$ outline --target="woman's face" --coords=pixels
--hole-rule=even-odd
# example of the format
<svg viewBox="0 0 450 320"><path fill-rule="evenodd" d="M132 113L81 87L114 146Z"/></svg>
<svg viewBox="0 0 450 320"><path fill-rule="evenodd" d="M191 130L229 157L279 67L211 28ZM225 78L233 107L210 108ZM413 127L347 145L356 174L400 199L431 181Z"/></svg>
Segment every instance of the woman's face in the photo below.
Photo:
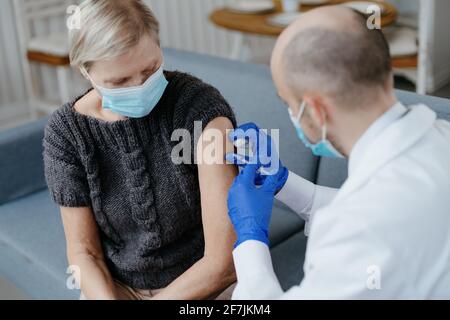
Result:
<svg viewBox="0 0 450 320"><path fill-rule="evenodd" d="M92 80L99 86L105 88L121 88L138 86L142 85L145 81L159 69L163 62L163 56L161 48L151 36L145 36L136 47L125 54L116 58L109 60L94 62L90 69L89 74Z"/></svg>

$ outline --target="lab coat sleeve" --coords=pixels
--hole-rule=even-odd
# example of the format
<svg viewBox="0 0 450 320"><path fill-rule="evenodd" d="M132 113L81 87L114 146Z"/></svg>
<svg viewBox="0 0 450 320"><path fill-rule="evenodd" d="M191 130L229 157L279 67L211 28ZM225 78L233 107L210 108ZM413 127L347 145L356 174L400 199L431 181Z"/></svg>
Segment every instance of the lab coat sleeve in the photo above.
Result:
<svg viewBox="0 0 450 320"><path fill-rule="evenodd" d="M275 300L348 299L378 299L384 294L382 290L372 290L369 283L371 270L377 268L387 273L393 272L387 262L392 257L392 253L380 243L380 238L366 233L367 227L357 222L347 220L340 223L336 219L326 223L325 229L330 230L313 239L312 250L304 266L305 276L301 284L293 287L284 293L275 274L272 265L269 248L263 243L256 241L246 241L234 250L233 255L237 276L238 284L233 295L233 300Z"/></svg>
<svg viewBox="0 0 450 320"><path fill-rule="evenodd" d="M306 221L305 233L308 234L310 225L312 221L313 215L316 211L332 202L338 191L338 189L329 188L316 185L301 177L292 172L289 172L289 177L285 185L275 198L284 203L300 216L300 217Z"/></svg>
<svg viewBox="0 0 450 320"><path fill-rule="evenodd" d="M377 299L377 292L372 293L365 288L367 277L366 268L371 265L366 259L369 255L363 245L346 242L335 247L332 245L314 257L317 263L312 266L305 266L309 269L300 285L292 287L288 292L283 292L272 266L269 248L263 243L256 241L246 241L234 250L233 254L238 283L232 296L232 300L279 300L346 299L357 299L362 298ZM346 268L338 268L338 266L346 266Z"/></svg>
<svg viewBox="0 0 450 320"><path fill-rule="evenodd" d="M237 285L234 291L232 300L268 300L276 298L282 295L283 291L273 269L270 253L269 249L267 245L259 241L249 240L238 246L233 252L234 263L237 275Z"/></svg>

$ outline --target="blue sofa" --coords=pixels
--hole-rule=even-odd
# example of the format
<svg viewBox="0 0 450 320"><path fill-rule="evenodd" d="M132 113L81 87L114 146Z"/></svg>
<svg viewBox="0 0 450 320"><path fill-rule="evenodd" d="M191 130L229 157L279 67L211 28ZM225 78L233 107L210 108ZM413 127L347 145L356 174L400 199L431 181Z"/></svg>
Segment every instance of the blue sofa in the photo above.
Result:
<svg viewBox="0 0 450 320"><path fill-rule="evenodd" d="M0 277L6 278L33 299L77 299L80 293L75 290L68 290L66 286L67 277L66 270L65 241L58 208L51 200L46 188L43 171L42 154L42 141L47 118L37 122L5 132L0 133ZM240 124L250 121L257 122L262 128L280 128L280 153L286 165L293 171L318 184L334 187L339 187L347 177L347 162L340 160L326 160L313 157L300 143L290 122L285 109L278 98L272 82L269 69L265 66L247 64L201 55L165 49L166 69L186 71L217 87L234 108ZM276 202L270 233L274 266L284 289L301 282L303 275L302 267L306 246L306 239L303 233L303 222L285 206ZM398 98L406 104L424 103L435 109L442 118L450 119L450 100L417 95L405 92L398 92Z"/></svg>

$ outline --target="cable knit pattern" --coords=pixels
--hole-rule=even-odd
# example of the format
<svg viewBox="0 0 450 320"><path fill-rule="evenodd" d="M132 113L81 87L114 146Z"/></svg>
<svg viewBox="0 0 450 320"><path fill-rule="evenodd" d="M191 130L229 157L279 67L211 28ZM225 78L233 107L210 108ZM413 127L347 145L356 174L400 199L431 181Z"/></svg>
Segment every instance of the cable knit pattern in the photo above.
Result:
<svg viewBox="0 0 450 320"><path fill-rule="evenodd" d="M169 84L161 100L149 116L143 118L112 122L105 122L76 112L74 105L80 97L62 107L52 115L46 128L44 142L44 156L46 180L52 197L57 204L64 207L91 207L97 223L107 264L113 276L128 285L138 289L155 289L167 286L203 256L204 244L197 168L195 164L175 165L171 159L172 148L180 142L170 140L174 129L186 129L194 136L194 121L202 121L204 127L212 120L218 117L228 117L236 125L233 111L217 90L194 77L180 72L165 72ZM191 148L195 150L196 141L192 140Z"/></svg>

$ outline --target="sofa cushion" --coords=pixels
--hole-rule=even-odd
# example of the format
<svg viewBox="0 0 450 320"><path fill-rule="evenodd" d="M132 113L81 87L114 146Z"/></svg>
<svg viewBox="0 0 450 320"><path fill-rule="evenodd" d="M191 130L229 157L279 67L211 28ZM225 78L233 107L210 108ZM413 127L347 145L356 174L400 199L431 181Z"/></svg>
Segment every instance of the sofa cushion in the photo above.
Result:
<svg viewBox="0 0 450 320"><path fill-rule="evenodd" d="M434 110L437 114L439 118L444 119L450 121L450 100L442 98L422 95L418 95L414 93L400 90L397 90L396 93L398 99L404 104L408 106L409 105L425 104Z"/></svg>
<svg viewBox="0 0 450 320"><path fill-rule="evenodd" d="M324 186L335 188L340 188L348 177L348 161L346 160L339 159L321 158L319 162L319 169L317 173L317 178L315 183L319 185Z"/></svg>
<svg viewBox="0 0 450 320"><path fill-rule="evenodd" d="M13 129L0 133L0 204L8 202L35 192L45 188L45 183L42 156L42 142L44 134L44 128L47 122L47 117L38 121Z"/></svg>
<svg viewBox="0 0 450 320"><path fill-rule="evenodd" d="M272 217L270 227L270 244L272 248L278 245L295 234L302 231L304 228L304 222L298 215L294 213L289 209L274 206L272 213Z"/></svg>
<svg viewBox="0 0 450 320"><path fill-rule="evenodd" d="M0 273L31 297L41 299L71 299L79 297L79 291L67 290L66 285L67 273L66 275L67 263L65 252L65 239L62 224L57 206L52 201L47 190L45 190L15 201L0 206L0 254L1 258Z"/></svg>
<svg viewBox="0 0 450 320"><path fill-rule="evenodd" d="M283 289L287 290L293 286L300 284L304 276L303 268L307 243L307 239L303 232L301 232L294 235L271 250L271 254L273 263L274 270L278 278Z"/></svg>

